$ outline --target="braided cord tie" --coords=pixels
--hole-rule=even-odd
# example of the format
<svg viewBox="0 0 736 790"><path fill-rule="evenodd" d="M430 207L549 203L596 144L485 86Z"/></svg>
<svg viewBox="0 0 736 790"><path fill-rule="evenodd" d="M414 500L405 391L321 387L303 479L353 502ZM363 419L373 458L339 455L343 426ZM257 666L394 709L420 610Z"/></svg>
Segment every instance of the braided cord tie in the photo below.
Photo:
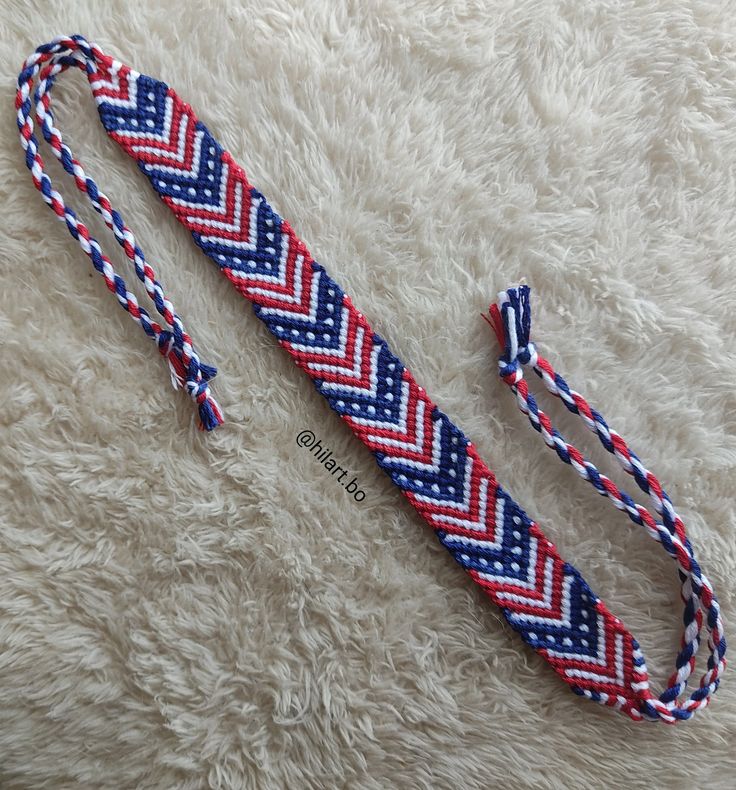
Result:
<svg viewBox="0 0 736 790"><path fill-rule="evenodd" d="M531 319L530 290L526 285L499 293L497 304L490 307L490 323L503 350L499 360L499 375L515 395L519 408L528 418L531 425L563 462L573 467L576 472L636 524L645 528L650 536L661 544L676 563L681 585L681 597L685 605L680 651L666 689L657 699L648 688L646 666L639 650L643 710L649 715L669 721L688 718L698 709L705 707L718 686L725 664L726 645L719 605L710 583L697 563L682 520L656 477L643 464L618 433L609 427L603 417L555 371L549 361L540 356L530 337ZM579 416L588 429L596 435L605 449L615 457L644 493L648 495L660 520L603 474L558 432L545 412L540 409L524 378L524 367L530 367L541 379L547 391L561 400L569 411ZM695 658L700 645L704 618L710 652L705 673L700 680L699 686L684 702L679 701L695 668Z"/></svg>
<svg viewBox="0 0 736 790"><path fill-rule="evenodd" d="M176 388L185 388L198 407L201 427L209 431L222 423L222 412L210 392L209 383L216 374L216 369L201 362L189 336L132 233L107 197L87 175L81 164L64 143L50 107L50 92L57 76L71 66L84 70L91 81L95 79L98 64L109 69L113 61L95 45L87 43L81 36L59 38L39 48L27 59L19 76L15 103L21 143L26 153L26 163L43 198L90 258L94 267L103 277L109 290L115 294L120 305L154 342L169 364L172 384ZM34 107L36 120L53 153L104 221L134 267L135 273L166 324L166 328L157 323L139 303L96 240L52 185L39 150L32 115ZM36 78L38 82L31 102L31 92Z"/></svg>
<svg viewBox="0 0 736 790"><path fill-rule="evenodd" d="M209 390L216 369L202 363L187 332L127 225L63 141L51 111L50 96L55 79L71 66L86 73L106 133L135 161L161 199L191 233L194 241L253 307L256 315L376 460L461 567L495 603L513 629L578 694L621 711L635 720L680 721L706 705L719 683L725 649L719 610L712 588L699 569L680 520L658 482L600 417L539 357L529 339L528 289L511 290L490 315L504 350L500 372L533 424L560 456L661 543L678 563L685 609L685 629L675 672L664 694L654 697L639 642L591 589L578 570L562 559L553 543L499 483L470 440L431 399L347 295L255 187L238 164L172 88L111 58L81 36L59 37L37 49L25 62L18 79L16 103L18 126L28 168L41 195L83 249L121 305L152 340L169 363L174 387L184 388L198 406L201 427L209 430L222 423L222 415ZM530 363L571 411L578 413L651 498L661 523L603 476L555 431L526 388L521 367ZM113 234L164 323L157 323L142 306L84 225L52 185L38 149L34 118L51 150ZM711 655L699 689L684 703L677 702L693 670L703 622L708 630Z"/></svg>

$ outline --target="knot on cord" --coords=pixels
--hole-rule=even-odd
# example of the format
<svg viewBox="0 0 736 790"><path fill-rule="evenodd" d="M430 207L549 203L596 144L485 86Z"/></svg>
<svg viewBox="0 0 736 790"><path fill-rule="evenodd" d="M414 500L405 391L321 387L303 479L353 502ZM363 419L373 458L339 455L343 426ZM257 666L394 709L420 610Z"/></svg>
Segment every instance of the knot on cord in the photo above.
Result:
<svg viewBox="0 0 736 790"><path fill-rule="evenodd" d="M490 318L482 316L493 328L502 350L499 360L499 376L510 383L516 383L522 376L519 366L536 363L537 353L534 345L530 340L531 319L530 288L524 284L499 293L496 304L490 306L489 311Z"/></svg>
<svg viewBox="0 0 736 790"><path fill-rule="evenodd" d="M210 392L209 383L217 374L217 368L201 363L195 355L190 356L188 364L185 360L181 341L170 330L164 330L159 335L157 342L160 353L165 357L169 365L171 380L174 389L185 389L197 405L200 421L200 427L204 430L210 431L222 424L224 420L221 410Z"/></svg>

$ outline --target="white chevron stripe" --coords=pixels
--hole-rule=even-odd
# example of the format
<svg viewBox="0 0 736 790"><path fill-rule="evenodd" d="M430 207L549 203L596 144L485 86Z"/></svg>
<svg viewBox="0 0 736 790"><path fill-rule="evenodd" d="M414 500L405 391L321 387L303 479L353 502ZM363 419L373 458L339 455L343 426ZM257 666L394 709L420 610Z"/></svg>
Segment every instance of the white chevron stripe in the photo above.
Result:
<svg viewBox="0 0 736 790"><path fill-rule="evenodd" d="M312 353L323 356L335 357L345 360L348 365L347 350L347 336L349 324L349 312L348 308L343 308L341 317L340 332L338 339L338 345L336 349L312 344L308 345L293 343L291 347L305 353ZM362 358L364 329L360 326L356 332L356 337L352 368L330 362L314 362L309 364L310 369L339 373L347 370L353 373L358 369ZM329 389L339 389L342 385L331 381ZM373 355L371 368L374 369L375 355ZM350 386L345 385L348 391Z"/></svg>
<svg viewBox="0 0 736 790"><path fill-rule="evenodd" d="M186 222L191 226L200 226L210 229L228 232L240 232L242 228L242 196L243 186L241 181L237 180L233 190L233 199L234 207L232 221L219 220L194 216L186 216ZM225 216L228 210L227 201L228 197L227 188L227 180L229 173L229 166L224 162L222 169L219 191L220 202L216 207L209 203L199 203L184 199L180 201L181 205L191 209L218 214Z"/></svg>
<svg viewBox="0 0 736 790"><path fill-rule="evenodd" d="M186 137L186 131L190 118L189 113L182 113L179 136L177 143L179 154L160 150L159 144L169 146L173 141L172 137L173 99L167 95L164 106L163 127L161 132L154 132L149 127L136 131L129 129L122 129L117 132L119 137L134 140L140 140L144 143L131 146L132 150L152 153L158 156L165 156L183 162L182 154Z"/></svg>
<svg viewBox="0 0 736 790"><path fill-rule="evenodd" d="M129 99L123 99L118 97L102 96L96 96L97 92L101 90L110 90L120 94L120 81L118 76L120 69L124 66L119 60L113 60L110 70L111 79L106 79L96 80L91 83L97 105L106 104L116 107L127 109L133 109L137 107L138 84L137 83L140 74L132 70L127 74L128 83Z"/></svg>
<svg viewBox="0 0 736 790"><path fill-rule="evenodd" d="M417 401L416 416L416 427L414 438L405 440L370 434L368 434L368 439L373 442L387 447L398 448L406 451L419 452L423 451L424 441L424 416L426 405L422 400ZM392 462L396 459L394 457L385 460ZM408 392L408 383L406 387Z"/></svg>
<svg viewBox="0 0 736 790"><path fill-rule="evenodd" d="M308 363L310 370L329 372L336 375L353 378L359 380L363 378L361 371L362 361L362 350L365 331L361 325L356 332L356 343L352 367L339 366L329 363ZM375 399L377 392L377 382L375 376L369 376L370 385L367 389L364 385L356 386L339 382L325 382L322 386L322 390L329 390L336 394L345 393L360 395L366 395ZM376 344L371 349L370 370L375 371L381 346Z"/></svg>
<svg viewBox="0 0 736 790"><path fill-rule="evenodd" d="M551 649L545 650L551 657L570 660L574 660L598 665L599 666L606 666L606 644L605 623L603 617L599 615L597 620L598 634L599 634L597 656L589 656L575 652L568 652Z"/></svg>
<svg viewBox="0 0 736 790"><path fill-rule="evenodd" d="M172 122L173 104L168 98L165 105L163 130L159 135L149 131L135 132L127 130L121 132L121 136L144 141L144 144L131 146L132 150L138 153L149 153L182 165L186 157L187 128L191 120L189 114L183 114L180 121L177 140L172 139ZM147 166L147 169L155 169L176 174L182 173L181 166L169 167L159 164ZM198 161L201 148L201 142L204 134L201 130L195 133L195 157ZM165 150L155 143L168 146L176 142L176 151ZM198 173L198 169L186 172L186 175L192 176Z"/></svg>
<svg viewBox="0 0 736 790"><path fill-rule="evenodd" d="M189 170L184 170L182 166L178 165L171 166L158 163L145 164L144 169L149 175L153 173L168 174L178 178L181 177L196 180L199 176L201 151L204 134L202 131L196 133L193 148L192 164ZM180 153L182 158L181 161L183 166L184 156L184 152L185 140L182 136L181 141L181 152L176 154L167 154L161 151L157 152L161 155L171 159L179 159ZM196 204L185 198L171 198L172 202L184 207L194 208L201 204ZM166 186L165 182L160 186Z"/></svg>
<svg viewBox="0 0 736 790"><path fill-rule="evenodd" d="M257 250L257 216L258 210L262 202L262 198L256 198L251 201L249 217L249 237L247 241L237 241L215 235L201 235L202 242L215 243L236 250L244 250L252 252ZM237 215L238 219L238 224L232 226L233 232L237 232L241 230L240 220L242 208L240 208ZM270 280L274 282L282 282L278 275ZM242 186L238 180L241 191L241 203L238 205L242 206ZM282 260L285 260L283 250L283 235L282 238ZM223 190L223 202L227 199ZM263 278L265 281L266 277L264 274ZM197 222L196 217L193 221Z"/></svg>
<svg viewBox="0 0 736 790"><path fill-rule="evenodd" d="M541 600L513 592L500 592L496 595L500 600L509 601L518 605L531 606L540 609L552 610L553 602L554 559L550 556L545 560L542 591L545 597ZM516 622L539 623L554 624L558 626L570 627L570 603L569 590L574 577L564 577L563 582L562 607L562 618L558 620L539 615L533 615L526 613L516 613L511 618ZM536 538L530 538L529 544L530 548L527 583L521 586L537 592L541 591L539 581L536 577L537 542ZM506 578L502 580L512 585L519 585L513 578Z"/></svg>
<svg viewBox="0 0 736 790"><path fill-rule="evenodd" d="M275 292L269 288L263 288L252 286L246 288L250 294L260 294L274 298L286 304L301 305L302 284L303 256L299 255L295 258L294 277L294 294L285 294L281 292ZM307 316L296 312L292 309L272 308L261 308L261 315L271 315L298 320L302 323L313 325L317 322L316 315L320 273L313 278L310 294L310 312ZM273 277L236 270L229 270L233 276L239 279L258 281L273 281ZM314 346L304 346L292 343L291 347L308 351ZM283 280L285 284L285 270Z"/></svg>
<svg viewBox="0 0 736 790"><path fill-rule="evenodd" d="M568 677L572 677L604 683L611 683L623 687L625 686L625 681L623 655L623 635L616 633L614 640L614 676L606 675L598 672L590 671L586 671L574 668L566 668L565 673ZM599 648L599 662L602 667L607 667L605 655L605 629L600 626L603 629L600 632L603 645L602 652ZM585 661L588 657L581 656L578 654L568 654L570 660ZM552 654L552 650L547 652Z"/></svg>
<svg viewBox="0 0 736 790"><path fill-rule="evenodd" d="M262 308L262 314L289 317L314 326L318 323L317 315L319 304L319 292L322 272L318 270L313 275L310 291L309 308L309 314L297 313L287 308ZM284 302L301 306L303 255L298 255L295 260L295 268L293 278L295 283L294 290L294 295L283 294L273 295ZM286 270L286 259L282 257L282 264L285 276ZM300 350L308 351L308 346L299 346ZM283 243L288 247L288 242Z"/></svg>
<svg viewBox="0 0 736 790"><path fill-rule="evenodd" d="M352 360L348 360L347 355L347 309L345 309L339 337L339 344L337 349L331 349L327 347L315 347L309 350L316 354L327 355L345 360L345 364L336 364L332 362L313 362L309 364L309 368L316 371L349 376L355 378L360 378L364 335L364 327L358 327L356 334ZM338 390L344 387L346 391L355 391L354 387L334 382L329 382L329 386L325 385L328 389ZM372 353L377 354L377 347Z"/></svg>
<svg viewBox="0 0 736 790"><path fill-rule="evenodd" d="M218 214L224 217L228 214L227 197L227 186L229 175L229 165L223 161L222 166L218 191L220 202L216 207L209 203L199 203L183 200L179 201L180 205L193 209L206 211L212 214ZM222 223L217 220L192 216L187 216L186 221L190 225L219 228L236 231L241 230L240 219L242 208L242 188L240 180L236 180L236 187L241 186L240 190L236 195L236 210L238 218L237 222L229 223Z"/></svg>
<svg viewBox="0 0 736 790"><path fill-rule="evenodd" d="M426 472L437 473L440 471L440 465L442 449L442 441L441 434L442 428L439 422L434 422L433 427L432 450L432 459L431 463L423 462L408 458L401 455L394 455L388 456L383 459L383 464L395 465L406 467ZM417 495L417 499L421 501L436 502L437 500L421 495ZM408 450L413 450L415 446L409 445Z"/></svg>
<svg viewBox="0 0 736 790"><path fill-rule="evenodd" d="M502 570L498 575L490 572L478 572L479 577L484 580L503 584L508 586L511 585L532 591L537 591L539 587L536 571L538 548L538 544L535 538L531 537L529 541L529 557L527 569L527 576L526 580L516 578L504 575ZM549 558L545 568L545 584L547 581L547 577L550 570L549 563L553 558ZM545 595L551 598L551 585L552 577L549 575L549 589L545 589ZM539 602L529 599L529 603L536 606L543 606ZM520 612L517 616L521 618L525 617Z"/></svg>
<svg viewBox="0 0 736 790"><path fill-rule="evenodd" d="M479 503L479 514L477 520L464 519L444 514L433 513L432 518L435 522L451 524L460 528L482 532L487 531L488 490L489 486L489 478L483 477L480 482L478 491ZM499 550L503 544L504 502L503 497L498 497L496 501L495 515L496 519L494 541L475 540L461 536L447 535L444 541L467 545L472 545L491 550ZM469 459L471 463L468 470L472 472L472 459ZM469 480L472 474L467 474Z"/></svg>
<svg viewBox="0 0 736 790"><path fill-rule="evenodd" d="M274 274L269 274L255 271L251 272L238 270L231 270L237 278L264 283L270 286L277 286L282 288L288 286L286 265L289 251L288 241L287 237L282 237L282 248L278 266ZM283 302L296 302L292 296L279 292L275 292L272 287L253 287L248 287L248 291L255 294L260 294L277 299ZM299 255L295 260L298 281L295 285L301 295L301 275L303 260L303 256ZM281 311L286 317L300 317L292 310L285 309ZM316 304L311 304L309 310L316 310ZM249 258L247 260L255 266L255 262ZM233 262L240 263L237 257ZM300 297L297 303L301 303Z"/></svg>
<svg viewBox="0 0 736 790"><path fill-rule="evenodd" d="M186 141L184 136L180 137L179 150L175 153L152 149L159 155L168 159L180 162L180 164L166 165L159 163L148 163L143 167L147 173L169 174L178 178L186 178L195 180L199 177L200 171L201 150L204 136L203 132L199 131L195 133L191 166L188 170L184 170L183 165L185 158L185 150ZM181 206L193 208L198 205L185 198L177 198L173 201Z"/></svg>
<svg viewBox="0 0 736 790"><path fill-rule="evenodd" d="M383 429L392 431L406 435L408 430L408 408L410 400L410 386L408 382L404 381L402 387L399 410L399 418L397 422L387 421L383 421L379 419L374 419L355 417L350 417L350 422L358 425L367 426L374 429Z"/></svg>
<svg viewBox="0 0 736 790"><path fill-rule="evenodd" d="M472 495L472 479L473 459L466 456L466 465L464 471L463 494L463 501L459 503L453 499L442 499L436 496L424 495L418 495L417 499L422 502L440 507L450 508L457 511L464 512L469 512Z"/></svg>
<svg viewBox="0 0 736 790"><path fill-rule="evenodd" d="M617 661L614 670L616 674L615 677L604 675L598 673L588 672L572 668L566 669L565 673L568 677L572 677L589 680L595 682L612 684L620 687L625 688L625 684L623 672L623 660Z"/></svg>

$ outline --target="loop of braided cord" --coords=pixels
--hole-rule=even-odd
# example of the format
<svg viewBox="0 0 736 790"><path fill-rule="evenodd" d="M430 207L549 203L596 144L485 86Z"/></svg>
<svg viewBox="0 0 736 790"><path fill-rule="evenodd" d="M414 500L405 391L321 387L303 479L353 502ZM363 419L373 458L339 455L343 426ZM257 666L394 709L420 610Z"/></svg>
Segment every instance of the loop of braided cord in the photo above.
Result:
<svg viewBox="0 0 736 790"><path fill-rule="evenodd" d="M201 362L189 336L133 235L107 197L86 173L63 140L50 107L50 92L57 76L71 66L84 70L91 81L99 71L105 72L113 67L114 61L97 47L79 36L57 38L38 48L25 62L18 79L16 98L17 122L27 165L44 200L55 213L91 260L94 267L103 277L109 290L115 294L119 303L152 339L169 363L173 386L185 388L198 407L201 428L211 430L223 422L222 414L210 391L209 382L216 374L216 369ZM67 173L72 176L79 191L86 195L94 209L98 212L133 265L135 272L165 323L166 327L155 321L139 303L96 240L52 185L39 150L32 115L33 110L45 139ZM37 79L37 84L31 102L31 92Z"/></svg>
<svg viewBox="0 0 736 790"><path fill-rule="evenodd" d="M618 433L610 428L600 414L556 372L548 361L540 356L530 338L531 316L529 287L521 286L499 294L498 304L490 307L491 323L503 350L499 362L499 374L515 395L520 409L562 461L570 465L603 496L607 497L617 509L624 511L633 522L644 527L652 538L660 543L676 563L681 584L681 597L685 605L681 645L667 689L657 697L652 693L643 656L638 649L640 683L635 684L643 714L672 723L677 720L690 718L696 711L706 706L718 687L725 664L726 645L719 605L710 583L698 565L681 519L659 481L643 464ZM624 470L634 478L639 488L649 496L660 521L604 475L558 432L545 412L540 409L524 378L524 366L530 366L542 380L547 390L562 401L569 411L579 416L587 427L596 434L605 449L616 457ZM706 671L701 677L698 688L684 701L680 699L694 670L704 621L708 637L709 654Z"/></svg>

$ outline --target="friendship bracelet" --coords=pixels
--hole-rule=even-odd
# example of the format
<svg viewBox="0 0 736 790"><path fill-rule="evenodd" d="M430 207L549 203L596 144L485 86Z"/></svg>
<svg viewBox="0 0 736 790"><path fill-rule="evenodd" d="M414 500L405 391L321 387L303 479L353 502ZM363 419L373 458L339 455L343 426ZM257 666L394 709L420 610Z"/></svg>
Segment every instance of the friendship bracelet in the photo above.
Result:
<svg viewBox="0 0 736 790"><path fill-rule="evenodd" d="M726 645L719 606L711 585L697 563L683 524L661 484L606 421L540 356L530 338L530 290L524 286L501 293L488 318L502 348L498 370L533 427L559 457L662 545L676 563L684 606L681 648L666 690L657 696L652 690L644 657L637 640L590 589L578 570L563 560L539 527L504 490L461 430L436 406L347 295L315 260L287 222L276 214L239 166L171 87L123 65L80 36L58 37L27 58L18 79L16 106L21 143L35 186L87 255L121 305L152 340L169 364L173 386L184 389L197 405L201 428L212 431L224 418L210 388L216 369L202 362L189 335L129 228L63 141L50 107L50 92L58 75L73 66L85 71L106 131L138 164L161 198L240 293L253 303L255 313L363 443L456 560L495 603L519 636L546 660L575 693L624 712L633 719L676 723L706 706L717 689L724 669ZM584 422L651 500L654 514L607 478L556 430L529 390L522 370L532 368L548 390ZM131 264L161 320L156 320L141 306L98 243L51 183L38 148L33 116L54 155L104 221ZM708 663L696 689L684 698L705 627Z"/></svg>

